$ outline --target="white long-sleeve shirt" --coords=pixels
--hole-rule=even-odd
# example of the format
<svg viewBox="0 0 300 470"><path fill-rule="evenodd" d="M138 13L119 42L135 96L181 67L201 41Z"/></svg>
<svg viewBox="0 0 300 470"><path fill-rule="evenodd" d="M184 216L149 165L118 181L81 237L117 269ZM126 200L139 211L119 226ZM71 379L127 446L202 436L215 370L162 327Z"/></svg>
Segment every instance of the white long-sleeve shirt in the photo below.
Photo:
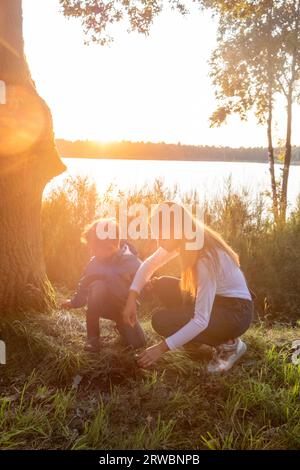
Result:
<svg viewBox="0 0 300 470"><path fill-rule="evenodd" d="M222 250L218 250L220 262L220 267L216 273L210 266L210 260L206 257L200 258L197 262L196 268L197 276L197 286L194 315L190 321L170 337L166 338L166 342L170 350L177 349L193 339L200 333L207 328L209 321L214 300L216 295L227 297L234 297L251 300L251 296L243 273L226 252ZM178 251L169 252L160 247L140 265L132 283L130 289L139 293L146 283L148 282L155 271L172 259L179 255Z"/></svg>

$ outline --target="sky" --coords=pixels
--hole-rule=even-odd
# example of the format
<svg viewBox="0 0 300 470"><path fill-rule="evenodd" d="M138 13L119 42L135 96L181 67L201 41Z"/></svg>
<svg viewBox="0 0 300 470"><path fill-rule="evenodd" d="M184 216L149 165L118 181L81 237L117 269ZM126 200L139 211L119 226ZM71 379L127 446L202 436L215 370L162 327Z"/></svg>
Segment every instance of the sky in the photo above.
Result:
<svg viewBox="0 0 300 470"><path fill-rule="evenodd" d="M255 118L250 115L248 122L241 122L237 116L231 117L225 126L211 129L209 125L209 117L216 107L213 86L209 77L209 57L216 44L216 24L207 12L200 12L194 5L191 15L185 17L168 10L159 16L152 27L150 35L146 37L137 33L128 33L123 25L115 27L114 42L111 46L84 45L85 36L79 20L65 18L61 12L58 0L23 0L25 50L32 74L40 94L47 102L52 112L56 137L72 140L85 139L104 141L126 140L239 147L266 146L266 133L264 128L257 125ZM284 107L276 127L275 139L284 137ZM298 111L294 121L294 131L300 128L300 115Z"/></svg>

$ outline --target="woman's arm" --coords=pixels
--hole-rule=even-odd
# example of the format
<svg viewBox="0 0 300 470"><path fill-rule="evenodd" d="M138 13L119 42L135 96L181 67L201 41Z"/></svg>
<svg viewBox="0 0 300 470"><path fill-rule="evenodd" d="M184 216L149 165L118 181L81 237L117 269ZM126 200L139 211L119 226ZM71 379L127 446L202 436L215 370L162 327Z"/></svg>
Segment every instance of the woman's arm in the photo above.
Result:
<svg viewBox="0 0 300 470"><path fill-rule="evenodd" d="M174 334L166 339L166 343L170 350L174 350L182 346L190 341L207 328L210 318L212 308L216 293L217 284L216 277L209 264L209 260L206 258L198 261L197 270L198 285L197 290L195 305L194 317L190 321Z"/></svg>
<svg viewBox="0 0 300 470"><path fill-rule="evenodd" d="M134 290L135 292L140 293L142 289L149 280L156 270L178 255L178 252L176 251L169 252L161 247L159 247L153 254L143 261L136 273L133 281L130 287L130 290Z"/></svg>
<svg viewBox="0 0 300 470"><path fill-rule="evenodd" d="M169 261L178 255L177 251L169 252L160 247L140 265L139 269L136 273L133 281L130 288L127 300L126 305L122 313L124 321L132 326L136 323L137 319L137 305L136 301L138 296L140 292L144 286L149 280L154 272Z"/></svg>
<svg viewBox="0 0 300 470"><path fill-rule="evenodd" d="M216 280L215 275L212 274L209 268L209 260L202 260L198 262L197 270L198 284L194 317L183 327L174 334L160 343L149 348L140 355L138 362L140 366L145 368L149 367L153 364L168 350L173 350L182 346L196 337L201 331L205 330L209 322L211 312L216 292Z"/></svg>

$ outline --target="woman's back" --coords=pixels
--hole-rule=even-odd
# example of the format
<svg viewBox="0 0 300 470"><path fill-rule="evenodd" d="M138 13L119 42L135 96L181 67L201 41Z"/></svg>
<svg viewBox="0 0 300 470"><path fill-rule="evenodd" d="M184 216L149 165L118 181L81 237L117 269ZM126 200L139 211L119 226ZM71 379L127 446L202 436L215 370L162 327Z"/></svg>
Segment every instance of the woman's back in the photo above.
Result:
<svg viewBox="0 0 300 470"><path fill-rule="evenodd" d="M214 270L215 265L212 255L207 254L206 256L200 257L197 263L198 283L199 285L201 282L201 266L203 262L210 267L209 274L213 279L214 276L216 283L216 294L221 296L242 298L251 300L251 296L243 273L241 270L227 253L221 249L216 249L219 262Z"/></svg>

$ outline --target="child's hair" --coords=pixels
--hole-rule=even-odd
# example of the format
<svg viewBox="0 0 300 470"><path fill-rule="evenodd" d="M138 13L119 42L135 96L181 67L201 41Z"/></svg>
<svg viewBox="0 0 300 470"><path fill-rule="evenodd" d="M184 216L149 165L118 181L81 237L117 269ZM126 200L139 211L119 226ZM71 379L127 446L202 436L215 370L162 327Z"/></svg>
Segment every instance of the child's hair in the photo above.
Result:
<svg viewBox="0 0 300 470"><path fill-rule="evenodd" d="M81 241L93 247L104 242L112 244L119 244L119 227L116 219L112 218L100 218L95 220L91 223L86 226L81 236Z"/></svg>

